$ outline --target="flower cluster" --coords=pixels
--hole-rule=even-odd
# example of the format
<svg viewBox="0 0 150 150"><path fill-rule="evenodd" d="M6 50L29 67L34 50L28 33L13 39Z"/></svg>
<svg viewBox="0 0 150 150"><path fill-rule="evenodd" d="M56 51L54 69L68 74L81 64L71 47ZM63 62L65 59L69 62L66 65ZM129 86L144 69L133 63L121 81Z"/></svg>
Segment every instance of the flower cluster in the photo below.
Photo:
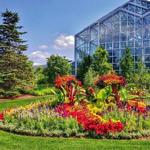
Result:
<svg viewBox="0 0 150 150"><path fill-rule="evenodd" d="M6 109L3 113L3 115L12 116L18 112L19 113L23 111L31 111L37 109L39 110L44 107L47 108L49 106L51 109L50 105L52 104L52 101L46 101L44 102L38 102L30 104L25 106L21 106L17 108Z"/></svg>
<svg viewBox="0 0 150 150"><path fill-rule="evenodd" d="M127 104L127 106L126 106L128 111L134 111L140 113L138 114L143 114L147 112L147 109L145 103L137 101L138 100L129 100Z"/></svg>
<svg viewBox="0 0 150 150"><path fill-rule="evenodd" d="M4 114L2 113L0 113L0 121L4 121Z"/></svg>
<svg viewBox="0 0 150 150"><path fill-rule="evenodd" d="M124 126L120 121L114 122L110 121L112 120L107 121L103 121L103 119L99 116L91 113L86 106L80 106L82 105L75 106L68 104L63 104L56 107L55 111L60 114L60 116L66 117L70 117L70 116L76 119L77 119L78 123L82 126L84 130L91 131L95 132L97 135L102 135L107 134L111 132L121 132L123 130Z"/></svg>
<svg viewBox="0 0 150 150"><path fill-rule="evenodd" d="M126 82L125 78L123 76L119 76L115 74L107 74L99 77L99 79L94 83L98 86L101 86L102 84L107 85L118 85L125 86Z"/></svg>

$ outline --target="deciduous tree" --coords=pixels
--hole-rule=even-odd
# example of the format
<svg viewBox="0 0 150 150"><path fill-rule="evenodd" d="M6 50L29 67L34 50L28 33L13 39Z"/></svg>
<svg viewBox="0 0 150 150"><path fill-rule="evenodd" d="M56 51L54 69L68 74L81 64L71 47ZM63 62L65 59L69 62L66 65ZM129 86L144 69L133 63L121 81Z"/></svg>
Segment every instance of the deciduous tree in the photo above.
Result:
<svg viewBox="0 0 150 150"><path fill-rule="evenodd" d="M134 71L134 60L131 54L131 52L129 48L126 48L125 52L121 59L120 63L121 71L122 75L125 77L129 80L132 75L133 75Z"/></svg>
<svg viewBox="0 0 150 150"><path fill-rule="evenodd" d="M71 74L71 64L68 59L67 59L64 57L63 57L56 55L51 55L48 59L47 64L47 68L45 70L46 75L48 76L48 80L50 84L53 84L55 79L58 75L64 75Z"/></svg>
<svg viewBox="0 0 150 150"><path fill-rule="evenodd" d="M106 74L107 73L112 70L112 66L108 61L108 52L103 48L99 48L101 47L97 48L94 54L93 55L93 61L91 66L93 70L99 74L100 75Z"/></svg>

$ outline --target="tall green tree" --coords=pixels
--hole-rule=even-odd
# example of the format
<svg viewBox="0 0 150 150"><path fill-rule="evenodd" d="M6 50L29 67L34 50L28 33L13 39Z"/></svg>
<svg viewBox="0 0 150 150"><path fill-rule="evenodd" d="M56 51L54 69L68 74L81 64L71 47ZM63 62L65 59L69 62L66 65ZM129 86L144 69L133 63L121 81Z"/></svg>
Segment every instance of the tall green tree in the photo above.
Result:
<svg viewBox="0 0 150 150"><path fill-rule="evenodd" d="M7 10L1 15L3 23L0 26L0 91L4 92L0 94L1 95L5 94L9 93L8 96L14 95L13 94L13 93L18 91L18 89L33 85L34 74L32 62L30 62L26 56L21 53L26 50L27 50L27 46L23 43L26 42L20 37L26 32L20 32L21 27L23 26L17 26L18 22L19 22L19 18L18 14Z"/></svg>
<svg viewBox="0 0 150 150"><path fill-rule="evenodd" d="M99 47L99 49L98 47L93 55L93 61L91 66L93 70L99 74L100 75L106 74L107 73L112 70L112 66L108 61L108 52L103 48Z"/></svg>
<svg viewBox="0 0 150 150"><path fill-rule="evenodd" d="M69 60L64 57L63 57L56 55L51 55L48 59L47 64L47 68L45 70L46 75L48 76L48 80L50 84L53 84L55 79L58 75L66 75L71 74L71 64Z"/></svg>
<svg viewBox="0 0 150 150"><path fill-rule="evenodd" d="M131 52L129 48L126 48L125 52L121 59L120 64L121 69L122 73L122 75L128 79L128 81L133 74L134 72L134 60L131 54Z"/></svg>
<svg viewBox="0 0 150 150"><path fill-rule="evenodd" d="M80 81L84 82L83 81L85 77L85 75L89 69L92 63L92 57L89 55L85 56L84 56L83 60L79 63L77 73L77 77Z"/></svg>
<svg viewBox="0 0 150 150"><path fill-rule="evenodd" d="M17 54L15 52L11 51L12 52L6 52L5 54L1 55L0 56L0 77L2 80L2 82L0 84L0 88L1 88L5 91L16 90L14 89L23 88L21 87L32 85L34 77L34 73L32 65L32 62L28 61L28 59L27 57L23 55Z"/></svg>
<svg viewBox="0 0 150 150"><path fill-rule="evenodd" d="M15 51L17 53L21 53L26 50L27 50L27 45L26 45L24 40L22 40L21 36L27 32L22 32L19 30L23 28L22 26L17 25L20 19L19 18L18 14L10 11L8 10L5 11L5 12L1 14L2 19L3 23L0 26L0 54L4 53L8 51Z"/></svg>

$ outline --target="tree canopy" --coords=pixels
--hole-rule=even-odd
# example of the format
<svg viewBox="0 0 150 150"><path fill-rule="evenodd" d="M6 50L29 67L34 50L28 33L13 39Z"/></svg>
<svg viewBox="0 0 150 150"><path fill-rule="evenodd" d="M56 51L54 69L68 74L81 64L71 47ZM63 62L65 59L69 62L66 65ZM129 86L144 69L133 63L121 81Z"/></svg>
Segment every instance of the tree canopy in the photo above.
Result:
<svg viewBox="0 0 150 150"><path fill-rule="evenodd" d="M77 71L77 78L81 81L83 82L83 80L85 76L85 75L89 69L92 63L92 57L90 55L86 55L88 56L85 56L81 62L79 63Z"/></svg>
<svg viewBox="0 0 150 150"><path fill-rule="evenodd" d="M93 55L93 57L92 66L91 64L92 69L100 75L106 74L107 73L112 70L112 66L108 61L108 52L103 48L99 47L99 49L98 47Z"/></svg>
<svg viewBox="0 0 150 150"><path fill-rule="evenodd" d="M128 79L133 75L134 71L134 60L131 54L131 52L129 48L126 48L125 52L121 59L120 63L121 71L122 75Z"/></svg>
<svg viewBox="0 0 150 150"><path fill-rule="evenodd" d="M23 43L27 42L21 38L22 35L26 33L27 32L22 32L19 30L23 28L22 26L17 25L20 19L17 13L9 11L10 10L6 10L5 12L1 14L2 20L3 22L0 26L0 54L6 52L11 51L15 51L17 53L21 53L26 50L27 50L27 45Z"/></svg>
<svg viewBox="0 0 150 150"><path fill-rule="evenodd" d="M71 64L68 59L67 59L64 57L63 57L56 55L51 55L48 59L47 64L47 68L45 70L46 75L48 76L48 80L50 84L53 84L56 77L56 76L60 75L64 75L71 74Z"/></svg>

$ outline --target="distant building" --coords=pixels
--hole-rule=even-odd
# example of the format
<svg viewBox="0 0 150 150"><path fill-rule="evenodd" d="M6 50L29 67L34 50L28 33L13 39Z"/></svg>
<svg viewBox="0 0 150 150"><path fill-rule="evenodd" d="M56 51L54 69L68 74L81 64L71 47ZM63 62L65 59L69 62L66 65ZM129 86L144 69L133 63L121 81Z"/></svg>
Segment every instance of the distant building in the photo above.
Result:
<svg viewBox="0 0 150 150"><path fill-rule="evenodd" d="M119 72L120 70L119 62L121 57L124 53L124 51L127 47L130 48L133 56L135 65L136 65L138 58L141 58L145 65L150 68L150 1L146 0L131 0L126 3L95 22L77 34L75 36L75 66L76 70L79 63L83 58L83 56L88 54L92 55L95 50L98 46L100 47L104 47L109 53L109 61L113 64L113 68L117 71Z"/></svg>

